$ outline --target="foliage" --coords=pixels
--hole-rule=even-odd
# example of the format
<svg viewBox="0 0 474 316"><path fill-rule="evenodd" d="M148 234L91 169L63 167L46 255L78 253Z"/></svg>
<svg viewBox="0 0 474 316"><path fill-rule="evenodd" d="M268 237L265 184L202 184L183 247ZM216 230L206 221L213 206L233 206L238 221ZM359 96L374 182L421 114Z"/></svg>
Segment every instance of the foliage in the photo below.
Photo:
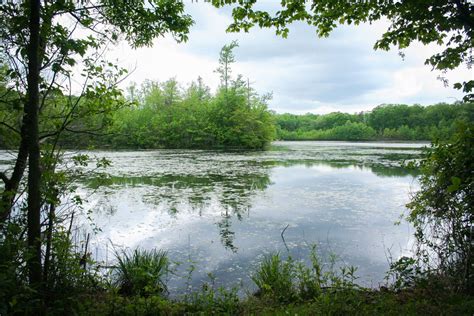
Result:
<svg viewBox="0 0 474 316"><path fill-rule="evenodd" d="M200 291L193 292L189 295L187 295L184 301L186 310L186 312L190 313L213 314L220 314L233 315L237 314L240 309L240 301L235 287L229 290L222 287L220 287L216 290L209 284L205 283Z"/></svg>
<svg viewBox="0 0 474 316"><path fill-rule="evenodd" d="M17 302L21 303L24 299L28 300L28 297L31 292L26 281L26 272L22 265L23 261L21 256L25 249L24 243L19 242L19 236L21 235L22 231L20 223L9 223L7 227L4 223L0 237L1 238L0 249L2 256L0 256L0 282L2 285L0 288L0 313L5 314L5 315L13 310L17 310Z"/></svg>
<svg viewBox="0 0 474 316"><path fill-rule="evenodd" d="M237 304L237 309L205 309L202 305L175 301L170 301L158 296L145 297L125 297L106 295L95 297L85 297L83 306L76 314L81 315L196 315L209 315L213 314L226 315L421 315L471 315L474 308L474 301L472 297L449 293L444 293L438 290L430 291L417 290L396 292L380 290L354 290L350 289L331 292L326 292L316 299L302 302L298 301L285 304L275 304L274 302L255 297L249 297L239 300Z"/></svg>
<svg viewBox="0 0 474 316"><path fill-rule="evenodd" d="M425 64L429 65L438 70L445 71L454 69L464 64L469 68L472 64L472 58L474 18L474 4L471 0L448 1L413 1L409 0L395 1L381 1L375 0L343 2L328 0L313 1L309 4L303 1L281 1L279 8L270 13L258 9L258 1L218 0L210 0L214 6L234 5L232 10L233 22L227 29L232 32L248 31L255 26L263 28L275 28L277 34L287 38L289 31L288 25L297 21L303 21L316 28L317 35L321 37L328 37L338 24L357 25L363 23L370 23L384 19L388 20L390 24L388 28L374 45L375 49L388 50L391 46L395 46L402 50L406 48L413 42L420 42L426 45L432 43L443 46L443 50L426 59ZM464 101L474 101L474 79L466 82L455 83L454 88L462 90L465 94Z"/></svg>
<svg viewBox="0 0 474 316"><path fill-rule="evenodd" d="M90 255L88 251L88 239L73 241L73 235L76 231L73 227L74 215L81 210L82 199L75 195L75 190L71 182L84 174L86 168L90 171L95 169L87 167L90 161L89 157L85 155L73 156L70 163L65 163L60 159L44 154L42 160L44 166L42 188L44 195L43 217L41 227L42 233L40 241L43 246L42 251L42 280L40 289L31 286L26 263L31 256L25 236L27 230L26 225L26 202L23 198L19 200L18 205L10 215L8 221L0 225L0 279L3 286L0 292L0 309L5 310L7 314L24 313L34 314L38 307L50 314L56 314L59 310L66 312L73 310L79 303L77 295L99 290L102 285L102 279L91 264ZM97 162L97 168L105 167L108 163L102 159ZM52 169L51 164L60 164L64 167L60 170ZM50 152L45 148L45 154ZM66 201L61 206L60 201Z"/></svg>
<svg viewBox="0 0 474 316"><path fill-rule="evenodd" d="M231 64L235 62L235 57L233 51L238 45L238 41L232 41L229 45L224 45L220 52L219 59L219 66L216 70L217 73L219 73L222 87L227 91L231 77Z"/></svg>
<svg viewBox="0 0 474 316"><path fill-rule="evenodd" d="M472 103L459 103L449 104L441 103L425 107L417 105L410 106L402 104L394 105L393 104L377 106L372 111L353 114L336 112L323 115L307 114L303 115L285 114L276 114L277 138L285 140L369 140L376 139L399 140L420 140L447 139L455 132L457 123L462 121L469 122L474 122L474 107Z"/></svg>
<svg viewBox="0 0 474 316"><path fill-rule="evenodd" d="M84 283L89 289L64 293L62 299L57 301L58 305L48 310L49 314L62 314L66 312L78 315L158 315L207 314L242 315L275 315L296 314L328 315L351 314L389 314L416 315L421 309L425 313L436 315L471 315L474 308L474 301L472 297L447 291L440 285L426 287L420 286L394 291L385 288L375 289L361 288L354 284L354 269L344 268L337 272L332 258L327 270L317 256L314 247L310 257L312 263L308 266L290 259L284 260L277 254L266 257L255 271L252 278L259 278L264 268L267 282L262 286L268 290L250 296L239 298L236 287L229 290L221 288L215 289L213 284L204 283L201 288L187 295L183 299L171 300L164 297L162 292L141 292L143 294L129 295L111 290L106 291L95 286L93 282ZM21 296L17 296L16 304L8 309L8 313L29 313L29 305L23 303ZM271 284L285 284L280 288L281 292L277 297L275 291L270 291ZM91 275L87 280L97 280L97 275ZM17 293L23 295L28 292L20 288ZM284 292L285 287L292 292ZM291 279L291 284L285 281ZM129 257L134 255L130 252Z"/></svg>
<svg viewBox="0 0 474 316"><path fill-rule="evenodd" d="M88 268L89 261L72 242L67 231L60 229L55 229L51 239L51 249L48 266L45 270L45 276L43 284L43 297L45 304L42 308L49 314L53 315L58 314L71 313L78 308L81 303L78 297L87 293L97 293L102 287L103 281L96 270ZM29 285L25 263L28 255L28 248L23 236L25 231L21 223L10 222L2 227L0 249L0 281L2 285L0 289L0 312L5 315L16 314L34 314L39 303L37 291Z"/></svg>
<svg viewBox="0 0 474 316"><path fill-rule="evenodd" d="M140 296L147 296L155 294L165 294L167 291L166 281L165 279L169 271L169 261L166 252L162 251L136 249L131 252L122 251L121 253L116 253L117 264L113 270L113 274L114 284L119 288L118 293L127 296L139 295Z"/></svg>
<svg viewBox="0 0 474 316"><path fill-rule="evenodd" d="M123 38L133 46L151 45L153 39L169 33L178 41L186 41L189 28L193 22L190 16L183 13L184 7L183 3L174 1L134 1L132 6L127 1L63 1L51 3L47 1L41 2L39 11L40 19L40 34L41 46L39 51L41 66L39 89L40 100L39 133L38 137L41 142L56 142L56 138L65 132L73 138L80 139L80 135L99 133L107 124L110 113L127 103L117 85L127 71L102 58L107 45L115 44ZM18 148L20 139L25 138L23 129L28 129L27 123L22 121L23 111L29 87L26 80L28 60L26 54L29 41L27 34L29 9L25 1L7 1L0 5L0 14L3 22L0 28L2 51L5 55L0 64L7 69L1 73L2 89L7 89L8 94L1 93L0 112L0 135L8 135L5 139L13 138L17 141L3 145Z"/></svg>
<svg viewBox="0 0 474 316"><path fill-rule="evenodd" d="M455 135L448 141L439 141L434 143L433 147L421 163L420 189L413 197L411 201L407 206L410 210L408 218L415 228L415 235L417 242L417 249L416 258L421 267L438 273L450 279L451 286L455 289L468 290L474 289L472 265L474 256L473 247L474 191L474 124L461 124Z"/></svg>
<svg viewBox="0 0 474 316"><path fill-rule="evenodd" d="M331 292L326 292L316 299L302 302L292 302L291 304L279 305L266 301L260 299L252 298L242 302L242 315L467 315L471 315L474 308L474 302L473 297L437 291L405 291L395 292L383 290L370 290L372 289L358 290L349 289Z"/></svg>
<svg viewBox="0 0 474 316"><path fill-rule="evenodd" d="M95 297L87 296L83 298L83 304L76 310L76 315L110 315L133 316L145 315L149 316L158 315L182 315L186 312L185 305L179 302L173 302L160 296L155 296L143 297L137 296L127 297L106 293L107 294Z"/></svg>

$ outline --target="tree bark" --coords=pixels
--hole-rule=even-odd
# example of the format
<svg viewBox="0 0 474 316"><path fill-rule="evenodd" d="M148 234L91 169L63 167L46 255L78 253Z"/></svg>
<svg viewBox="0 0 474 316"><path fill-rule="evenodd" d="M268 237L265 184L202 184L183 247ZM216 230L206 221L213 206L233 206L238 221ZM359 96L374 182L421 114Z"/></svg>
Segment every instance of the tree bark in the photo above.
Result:
<svg viewBox="0 0 474 316"><path fill-rule="evenodd" d="M41 251L41 226L40 222L41 208L41 194L40 185L41 181L40 158L38 113L39 109L40 51L40 13L41 5L40 0L28 0L29 16L29 25L30 39L27 52L28 56L27 95L27 102L25 105L26 118L27 126L26 131L28 152L29 156L28 165L28 208L27 212L28 230L28 244L30 255L27 263L31 287L40 290L42 278Z"/></svg>

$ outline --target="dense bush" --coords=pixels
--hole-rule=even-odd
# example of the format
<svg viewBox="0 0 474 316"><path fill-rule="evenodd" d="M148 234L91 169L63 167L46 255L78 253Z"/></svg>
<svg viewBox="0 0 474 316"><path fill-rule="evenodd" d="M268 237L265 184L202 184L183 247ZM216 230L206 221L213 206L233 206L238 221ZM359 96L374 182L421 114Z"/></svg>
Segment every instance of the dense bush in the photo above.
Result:
<svg viewBox="0 0 474 316"><path fill-rule="evenodd" d="M51 245L45 248L49 249L50 257L46 257L45 264L43 268L43 292L44 304L40 304L38 297L38 289L30 286L25 263L28 257L28 250L24 237L24 233L19 222L15 220L0 227L0 315L34 315L39 307L48 315L58 315L71 314L80 307L82 303L80 297L87 294L100 292L102 281L96 270L88 267L88 258L79 252L78 247L72 243L71 239L63 229L59 228L54 230L51 237Z"/></svg>
<svg viewBox="0 0 474 316"><path fill-rule="evenodd" d="M450 286L455 289L473 292L474 286L474 273L473 269L474 257L474 244L473 239L474 223L474 124L460 124L457 131L449 141L437 141L420 164L422 174L419 180L420 184L420 190L416 192L408 206L410 213L408 218L415 228L415 237L417 241L417 251L413 263L419 270L434 273L444 277Z"/></svg>

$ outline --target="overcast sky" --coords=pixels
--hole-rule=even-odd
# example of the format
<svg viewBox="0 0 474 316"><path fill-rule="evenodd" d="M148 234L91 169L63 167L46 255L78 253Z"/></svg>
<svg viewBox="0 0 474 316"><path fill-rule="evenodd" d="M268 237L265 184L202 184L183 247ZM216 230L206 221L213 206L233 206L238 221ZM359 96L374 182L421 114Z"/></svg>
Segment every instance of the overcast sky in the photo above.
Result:
<svg viewBox="0 0 474 316"><path fill-rule="evenodd" d="M195 21L187 43L176 44L171 38L156 39L154 47L133 50L125 43L118 46L111 54L123 66L129 69L135 69L125 83L135 82L139 84L146 79L164 81L174 76L184 87L199 76L214 90L218 85L219 77L214 71L217 67L218 54L222 46L237 39L240 46L234 50L237 61L233 67L233 74L241 74L250 81L259 93L274 92L269 107L278 112L305 113L310 112L319 114L340 111L351 113L370 109L382 103L432 104L439 102L452 102L462 98L462 94L451 88L445 88L437 78L441 73L431 71L430 67L424 65L424 60L441 48L434 46L426 46L416 43L406 50L404 61L395 49L388 52L373 50L373 45L387 27L387 22L353 27L341 26L327 38L320 39L316 36L314 28L301 24L292 24L288 39L278 38L271 29L253 29L248 33L226 33L225 29L232 22L230 9L217 9L206 3L187 3L186 9ZM451 83L473 78L472 70L459 69L446 74ZM271 1L262 1L269 10Z"/></svg>

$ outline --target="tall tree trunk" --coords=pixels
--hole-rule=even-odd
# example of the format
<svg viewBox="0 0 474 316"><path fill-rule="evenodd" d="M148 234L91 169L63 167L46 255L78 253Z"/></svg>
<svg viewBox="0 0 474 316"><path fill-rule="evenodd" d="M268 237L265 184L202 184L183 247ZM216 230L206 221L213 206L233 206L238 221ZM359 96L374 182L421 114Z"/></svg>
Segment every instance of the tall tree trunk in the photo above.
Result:
<svg viewBox="0 0 474 316"><path fill-rule="evenodd" d="M40 159L38 115L39 109L39 84L40 58L39 54L40 50L40 11L41 5L40 0L29 0L29 23L30 41L28 47L28 63L27 90L28 100L25 107L27 126L26 132L29 157L28 166L28 209L27 213L28 225L28 245L30 252L30 257L28 260L28 267L30 282L33 288L40 289L42 277L41 258L41 226L40 222L41 208L41 198L40 185L41 181Z"/></svg>

